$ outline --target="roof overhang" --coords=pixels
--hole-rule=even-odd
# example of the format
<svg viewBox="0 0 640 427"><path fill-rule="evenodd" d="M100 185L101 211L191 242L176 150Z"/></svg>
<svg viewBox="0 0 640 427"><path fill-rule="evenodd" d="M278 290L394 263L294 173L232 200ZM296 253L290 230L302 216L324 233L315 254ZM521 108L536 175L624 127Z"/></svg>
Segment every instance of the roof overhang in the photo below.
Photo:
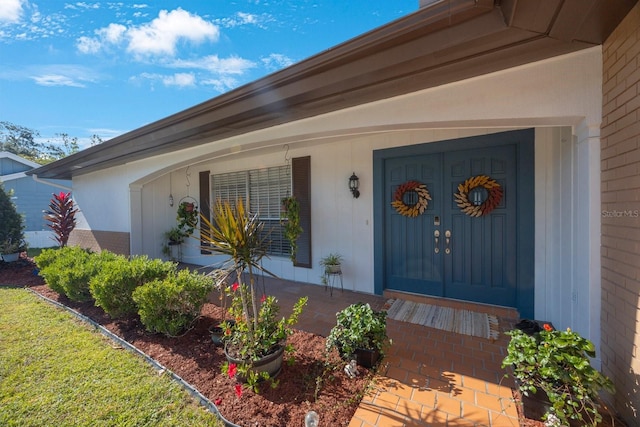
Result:
<svg viewBox="0 0 640 427"><path fill-rule="evenodd" d="M88 173L142 159L333 111L466 79L602 44L637 2L633 0L443 0L325 51L289 67L200 104L32 171L42 178L69 179L76 175Z"/></svg>

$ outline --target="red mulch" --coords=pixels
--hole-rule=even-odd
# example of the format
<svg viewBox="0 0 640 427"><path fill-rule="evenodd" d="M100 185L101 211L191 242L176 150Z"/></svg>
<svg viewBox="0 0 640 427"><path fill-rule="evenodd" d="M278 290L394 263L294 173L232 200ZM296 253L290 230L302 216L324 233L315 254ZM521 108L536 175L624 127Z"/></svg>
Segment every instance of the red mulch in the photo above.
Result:
<svg viewBox="0 0 640 427"><path fill-rule="evenodd" d="M314 409L320 416L320 424L328 426L347 426L356 410L365 388L371 376L369 371L361 367L360 372L366 374L350 380L341 369L343 364L334 351L327 361L324 356L325 338L299 330L287 341L295 346L295 363L291 365L285 363L279 376L277 388L272 388L266 383L261 385L260 394L244 389L240 398L235 395L235 381L221 374L220 367L226 359L222 348L216 347L211 340L208 328L219 322L223 309L213 304L206 304L199 319L191 330L179 338L169 338L161 335L147 333L137 318L113 320L100 308L90 303L75 303L49 289L37 274L31 260L24 258L14 263L0 263L0 285L25 286L49 298L64 304L89 317L132 344L187 381L214 403L226 419L241 426L303 426L306 412ZM320 377L322 381L320 389L316 396L316 388ZM325 370L325 363L333 364L334 369Z"/></svg>

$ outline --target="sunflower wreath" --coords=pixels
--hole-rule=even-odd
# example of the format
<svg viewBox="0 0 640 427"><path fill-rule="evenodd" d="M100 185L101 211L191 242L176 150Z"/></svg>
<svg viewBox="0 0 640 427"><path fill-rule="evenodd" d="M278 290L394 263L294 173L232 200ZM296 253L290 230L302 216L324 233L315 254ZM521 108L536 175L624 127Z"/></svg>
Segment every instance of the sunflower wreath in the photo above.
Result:
<svg viewBox="0 0 640 427"><path fill-rule="evenodd" d="M490 213L501 202L503 194L503 189L495 180L485 175L478 175L468 179L463 183L458 185L458 192L454 195L456 203L462 212L472 217L479 217ZM488 196L482 204L478 205L472 204L469 200L469 192L480 185L488 191Z"/></svg>
<svg viewBox="0 0 640 427"><path fill-rule="evenodd" d="M400 215L411 217L416 217L424 212L428 206L428 202L431 198L427 186L416 181L411 180L400 185L396 190L391 204ZM406 204L403 199L405 193L409 192L413 191L418 195L418 200L415 204L411 205Z"/></svg>

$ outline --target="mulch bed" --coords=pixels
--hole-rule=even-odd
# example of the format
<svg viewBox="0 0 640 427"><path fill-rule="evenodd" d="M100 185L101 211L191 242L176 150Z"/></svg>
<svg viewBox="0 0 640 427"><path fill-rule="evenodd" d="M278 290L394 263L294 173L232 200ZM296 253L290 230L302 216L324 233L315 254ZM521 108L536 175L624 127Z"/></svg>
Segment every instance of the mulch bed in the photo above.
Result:
<svg viewBox="0 0 640 427"><path fill-rule="evenodd" d="M217 406L221 414L228 420L240 426L275 426L304 425L304 415L312 409L319 414L321 425L334 426L347 426L356 410L372 373L364 368L359 369L362 375L350 380L342 370L344 365L335 351L325 357L325 337L297 330L287 341L295 347L295 363L290 365L285 362L282 371L277 378L279 386L272 388L266 383L262 384L259 395L245 388L239 398L236 394L235 380L221 374L220 367L226 360L223 349L213 344L208 328L220 321L222 309L214 304L207 303L193 328L181 337L169 338L162 335L147 333L137 317L113 320L100 308L90 303L76 303L48 288L37 274L31 260L24 258L14 263L0 263L0 285L29 286L32 290L72 308L95 321L126 340L192 385Z"/></svg>

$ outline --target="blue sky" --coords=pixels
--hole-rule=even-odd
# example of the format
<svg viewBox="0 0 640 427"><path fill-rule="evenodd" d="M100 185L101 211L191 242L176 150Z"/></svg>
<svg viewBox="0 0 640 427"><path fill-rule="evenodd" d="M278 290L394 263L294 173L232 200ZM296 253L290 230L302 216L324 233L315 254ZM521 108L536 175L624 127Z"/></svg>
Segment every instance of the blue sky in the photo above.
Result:
<svg viewBox="0 0 640 427"><path fill-rule="evenodd" d="M96 134L105 140L168 116L271 73L417 10L419 0L196 0L178 1L160 0L132 2L125 1L71 2L56 0L0 0L0 121L7 121L39 131L44 140L55 140L55 134L65 133L79 138L82 146L86 146L89 136Z"/></svg>

